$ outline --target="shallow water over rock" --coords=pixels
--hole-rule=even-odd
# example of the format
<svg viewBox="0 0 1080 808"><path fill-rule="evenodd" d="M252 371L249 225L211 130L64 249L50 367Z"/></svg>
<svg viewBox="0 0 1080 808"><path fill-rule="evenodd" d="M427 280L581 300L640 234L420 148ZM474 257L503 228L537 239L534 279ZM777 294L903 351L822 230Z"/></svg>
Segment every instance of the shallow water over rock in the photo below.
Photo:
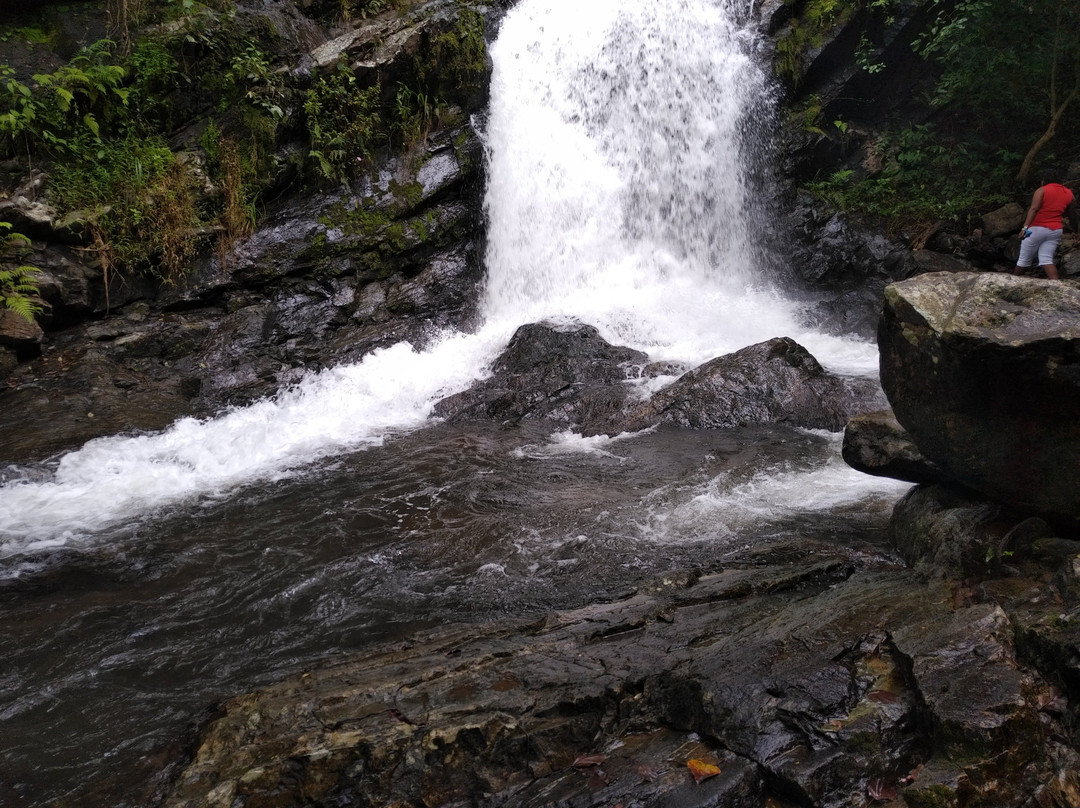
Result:
<svg viewBox="0 0 1080 808"><path fill-rule="evenodd" d="M210 704L343 654L405 636L421 627L542 613L622 596L643 581L672 569L716 569L773 540L798 538L807 548L819 541L865 556L883 553L882 530L902 485L859 475L839 461L838 435L776 427L698 433L671 428L620 439L585 439L537 423L509 430L481 424L435 426L388 440L384 446L332 459L287 479L248 488L224 502L208 496L49 551L9 556L0 563L0 651L7 662L2 680L9 699L0 715L0 735L13 804L42 805L63 796L67 804L142 804L162 763L158 753L182 735Z"/></svg>

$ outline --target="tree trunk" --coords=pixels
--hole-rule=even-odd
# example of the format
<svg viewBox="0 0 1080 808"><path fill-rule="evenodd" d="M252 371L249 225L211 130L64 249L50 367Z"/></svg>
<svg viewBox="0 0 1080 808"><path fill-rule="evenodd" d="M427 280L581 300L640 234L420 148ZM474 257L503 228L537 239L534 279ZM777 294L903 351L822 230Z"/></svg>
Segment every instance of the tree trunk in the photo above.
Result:
<svg viewBox="0 0 1080 808"><path fill-rule="evenodd" d="M1026 155L1019 170L1016 179L1023 184L1027 179L1035 158L1039 152L1055 135L1057 125L1067 108L1080 91L1080 75L1077 83L1054 112L1045 131L1032 146Z"/></svg>
<svg viewBox="0 0 1080 808"><path fill-rule="evenodd" d="M1080 53L1076 54L1074 65L1074 84L1071 90L1062 101L1060 105L1056 105L1056 69L1060 35L1062 28L1061 15L1063 7L1059 2L1054 51L1054 68L1051 73L1050 81L1051 99L1051 116L1047 129L1037 140L1026 155L1018 172L1017 179L1021 184L1026 182L1036 155L1054 136L1058 124L1067 108L1080 91Z"/></svg>

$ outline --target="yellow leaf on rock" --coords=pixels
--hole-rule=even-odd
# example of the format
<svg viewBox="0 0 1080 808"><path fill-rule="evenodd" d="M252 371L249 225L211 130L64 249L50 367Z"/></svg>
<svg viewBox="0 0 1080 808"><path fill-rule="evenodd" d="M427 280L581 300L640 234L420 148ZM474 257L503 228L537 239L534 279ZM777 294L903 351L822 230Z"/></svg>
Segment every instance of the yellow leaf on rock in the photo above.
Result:
<svg viewBox="0 0 1080 808"><path fill-rule="evenodd" d="M687 765L696 782L699 783L706 779L713 777L721 773L721 769L715 765L699 759L691 759Z"/></svg>

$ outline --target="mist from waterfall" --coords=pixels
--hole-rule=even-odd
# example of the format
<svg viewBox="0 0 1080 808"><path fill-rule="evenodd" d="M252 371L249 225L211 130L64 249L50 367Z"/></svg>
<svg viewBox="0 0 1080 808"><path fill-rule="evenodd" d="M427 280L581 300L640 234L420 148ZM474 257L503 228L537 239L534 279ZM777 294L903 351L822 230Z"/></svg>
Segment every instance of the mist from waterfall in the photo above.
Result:
<svg viewBox="0 0 1080 808"><path fill-rule="evenodd" d="M736 19L738 10L723 0L628 4L609 0L523 0L507 14L491 51L494 66L490 112L484 131L489 158L489 185L485 202L489 225L481 325L475 334L446 333L422 353L404 344L375 352L354 365L324 370L274 398L204 421L185 419L159 434L100 438L44 467L9 470L0 494L0 557L62 546L124 521L217 501L249 483L285 479L334 454L378 444L395 434L423 427L435 402L480 378L519 324L542 320L592 323L609 340L688 367L761 340L788 335L807 347L828 368L842 373L874 373L877 351L866 343L818 334L800 326L797 307L772 285L760 237L770 225L768 191L753 187L748 172L773 104L767 76L753 58L754 38Z"/></svg>

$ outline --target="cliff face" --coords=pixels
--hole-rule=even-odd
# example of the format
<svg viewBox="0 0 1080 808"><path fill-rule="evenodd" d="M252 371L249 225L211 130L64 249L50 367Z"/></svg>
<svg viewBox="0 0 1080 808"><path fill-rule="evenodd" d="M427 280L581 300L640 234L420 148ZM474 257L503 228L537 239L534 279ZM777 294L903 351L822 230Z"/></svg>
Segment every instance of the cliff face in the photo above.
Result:
<svg viewBox="0 0 1080 808"><path fill-rule="evenodd" d="M38 123L0 141L8 153L0 199L0 220L30 240L11 242L0 269L34 265L43 309L33 324L9 314L0 319L0 370L5 456L12 461L40 457L120 429L157 429L182 415L203 414L270 394L310 370L350 361L379 346L405 340L421 345L433 330L470 323L481 273L483 154L472 120L485 109L488 73L484 41L494 36L502 7L441 2L222 2L200 5L171 4L155 18L155 4L86 1L59 12L47 4L16 19L0 50L14 80L39 93L33 74L61 86L69 60L100 89L95 102L76 93L73 108L37 108ZM929 81L929 69L910 47L928 21L925 2L905 2L825 13L820 2L763 1L752 9L783 94L773 164L759 177L779 222L769 236L776 272L804 301L815 327L873 338L882 293L887 283L929 270L988 269L1007 263L1008 243L993 230L963 238L943 231L883 234L857 222L800 188L815 178L871 160L882 130L898 121L919 122L928 110L916 100ZM104 41L128 71L117 86L88 55ZM148 173L157 160L166 165L149 183L109 185L100 176ZM102 136L96 145L75 110L92 117ZM28 429L21 413L32 412L50 429Z"/></svg>
<svg viewBox="0 0 1080 808"><path fill-rule="evenodd" d="M306 371L351 360L379 346L408 340L420 346L434 329L465 326L474 312L482 238L483 156L471 119L485 104L487 72L483 38L496 11L479 6L487 17L454 2L401 4L380 14L345 20L313 3L232 4L132 31L130 66L150 52L174 66L155 96L136 99L141 73L131 80L125 103L143 103L169 138L164 158L183 176L183 195L198 216L175 228L176 240L168 243L112 214L117 200L68 212L68 188L82 157L54 149L26 176L27 159L17 153L5 163L10 183L0 202L0 218L29 241L12 242L7 261L39 268L34 278L44 310L33 325L10 313L0 322L0 372L4 377L4 456L12 461L44 456L98 435L128 429L158 429L181 415L202 414L271 394ZM18 65L16 77L47 69L62 58L47 46L30 47L19 28L0 57ZM57 25L55 50L72 52L78 19L104 19L101 4L88 3ZM233 54L222 68L231 77L211 93L212 76L176 66L180 59L216 59L225 48ZM132 202L142 222L162 201L143 197ZM106 35L103 26L87 25L84 40ZM103 166L112 159L110 140L100 150ZM169 255L180 255L183 265L169 269ZM150 244L144 252L129 249L131 241ZM137 142L162 143L158 134ZM118 147L131 150L131 134Z"/></svg>

